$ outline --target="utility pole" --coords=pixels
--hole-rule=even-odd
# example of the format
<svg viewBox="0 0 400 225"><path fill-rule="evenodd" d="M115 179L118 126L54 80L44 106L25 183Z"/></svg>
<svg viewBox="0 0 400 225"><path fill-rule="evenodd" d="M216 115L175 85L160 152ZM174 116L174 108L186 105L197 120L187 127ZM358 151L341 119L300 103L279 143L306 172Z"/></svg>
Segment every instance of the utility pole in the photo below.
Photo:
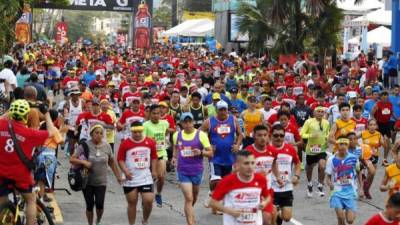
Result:
<svg viewBox="0 0 400 225"><path fill-rule="evenodd" d="M171 15L172 15L171 21L172 27L173 27L177 25L178 25L178 0L172 0L171 11L172 11Z"/></svg>

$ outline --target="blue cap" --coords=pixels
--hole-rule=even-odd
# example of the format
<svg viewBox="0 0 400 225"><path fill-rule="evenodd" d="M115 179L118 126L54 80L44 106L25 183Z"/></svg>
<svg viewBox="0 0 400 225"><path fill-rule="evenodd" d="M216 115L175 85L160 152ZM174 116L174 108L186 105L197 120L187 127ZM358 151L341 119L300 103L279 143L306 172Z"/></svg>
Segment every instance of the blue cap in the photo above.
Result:
<svg viewBox="0 0 400 225"><path fill-rule="evenodd" d="M185 112L181 114L180 119L182 121L183 121L188 118L190 118L192 121L194 119L193 114L190 112Z"/></svg>

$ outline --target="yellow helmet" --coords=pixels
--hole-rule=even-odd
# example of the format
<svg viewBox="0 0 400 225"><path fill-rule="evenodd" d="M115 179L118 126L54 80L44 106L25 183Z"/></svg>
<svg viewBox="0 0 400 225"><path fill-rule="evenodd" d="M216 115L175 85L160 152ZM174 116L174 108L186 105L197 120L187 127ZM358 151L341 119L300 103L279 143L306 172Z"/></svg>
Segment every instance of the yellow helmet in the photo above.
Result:
<svg viewBox="0 0 400 225"><path fill-rule="evenodd" d="M27 114L29 113L30 109L29 103L26 100L20 99L18 100L13 101L10 107L9 112L12 119L22 121L25 123L27 122Z"/></svg>

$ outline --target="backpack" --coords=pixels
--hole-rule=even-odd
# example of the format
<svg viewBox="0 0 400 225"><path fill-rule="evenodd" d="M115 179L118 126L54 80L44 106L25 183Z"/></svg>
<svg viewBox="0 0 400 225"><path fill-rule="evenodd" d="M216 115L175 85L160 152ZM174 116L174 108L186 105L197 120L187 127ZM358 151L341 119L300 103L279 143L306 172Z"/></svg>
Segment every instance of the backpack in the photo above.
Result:
<svg viewBox="0 0 400 225"><path fill-rule="evenodd" d="M68 182L70 186L71 190L76 191L76 192L85 189L88 181L88 169L87 169L82 166L77 168L71 167L70 170L68 174ZM89 159L89 147L85 140L80 140L79 145L83 147L85 159Z"/></svg>

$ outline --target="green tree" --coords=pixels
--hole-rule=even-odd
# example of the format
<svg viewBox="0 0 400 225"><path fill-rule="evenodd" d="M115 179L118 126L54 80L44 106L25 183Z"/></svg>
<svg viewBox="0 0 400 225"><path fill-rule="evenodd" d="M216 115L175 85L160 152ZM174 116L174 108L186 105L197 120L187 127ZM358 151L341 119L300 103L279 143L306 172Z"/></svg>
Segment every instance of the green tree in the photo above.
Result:
<svg viewBox="0 0 400 225"><path fill-rule="evenodd" d="M171 20L172 14L171 16L171 11L170 7L164 5L154 11L153 16L153 25L155 26L159 26L168 28L171 27Z"/></svg>
<svg viewBox="0 0 400 225"><path fill-rule="evenodd" d="M23 12L24 4L27 3L31 5L31 6L40 1L41 0L11 0L9 1L0 1L0 15L2 19L0 21L0 55L7 53L11 48L15 40L15 25L17 21L21 16ZM65 5L69 3L69 0L51 0L49 1L57 5Z"/></svg>
<svg viewBox="0 0 400 225"><path fill-rule="evenodd" d="M64 13L65 20L68 24L68 30L67 34L69 42L73 42L77 41L80 37L87 38L93 38L94 36L92 32L92 26L94 21L94 17L97 17L98 12L89 12L75 11L69 10Z"/></svg>

